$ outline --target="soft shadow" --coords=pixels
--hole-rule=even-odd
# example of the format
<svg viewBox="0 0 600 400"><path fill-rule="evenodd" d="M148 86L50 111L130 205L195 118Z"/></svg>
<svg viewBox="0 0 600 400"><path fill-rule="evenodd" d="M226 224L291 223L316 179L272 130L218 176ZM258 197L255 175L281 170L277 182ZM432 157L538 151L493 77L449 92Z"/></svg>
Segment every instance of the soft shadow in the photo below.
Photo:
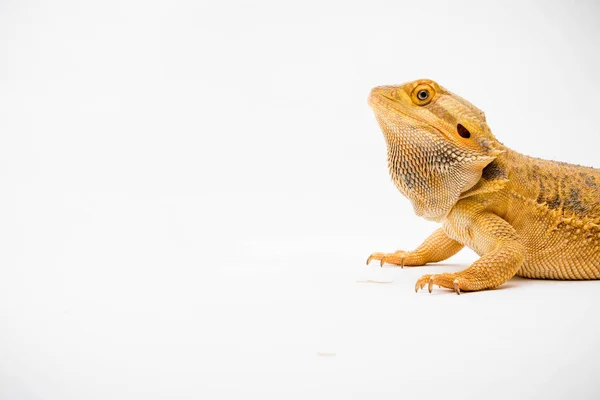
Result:
<svg viewBox="0 0 600 400"><path fill-rule="evenodd" d="M430 263L432 264L427 264L428 267L438 266L443 267L462 267L465 269L469 267L469 264L447 263Z"/></svg>
<svg viewBox="0 0 600 400"><path fill-rule="evenodd" d="M433 267L447 267L460 268L465 269L469 267L469 264L444 263L427 263L429 264L418 266L413 266L405 265L403 268L414 268ZM380 268L401 268L401 266L393 264L385 264Z"/></svg>

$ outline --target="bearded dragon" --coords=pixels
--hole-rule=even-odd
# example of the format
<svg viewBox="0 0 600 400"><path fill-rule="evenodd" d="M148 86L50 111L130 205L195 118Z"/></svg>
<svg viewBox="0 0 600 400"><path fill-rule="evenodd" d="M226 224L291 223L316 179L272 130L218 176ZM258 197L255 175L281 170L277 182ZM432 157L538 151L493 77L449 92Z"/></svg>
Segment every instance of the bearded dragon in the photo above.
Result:
<svg viewBox="0 0 600 400"><path fill-rule="evenodd" d="M592 168L530 157L509 149L495 138L486 122L484 113L466 100L452 93L433 81L424 79L396 86L383 86L372 89L368 100L386 140L389 172L396 187L412 204L415 214L440 223L440 227L415 250L371 254L367 261L378 260L382 266L386 263L402 266L419 266L448 259L467 245L481 257L461 272L425 275L416 281L415 290L423 289L427 284L430 294L434 285L454 290L458 295L463 291L476 291L496 288L514 276L543 279L580 280L600 279L600 170Z"/></svg>

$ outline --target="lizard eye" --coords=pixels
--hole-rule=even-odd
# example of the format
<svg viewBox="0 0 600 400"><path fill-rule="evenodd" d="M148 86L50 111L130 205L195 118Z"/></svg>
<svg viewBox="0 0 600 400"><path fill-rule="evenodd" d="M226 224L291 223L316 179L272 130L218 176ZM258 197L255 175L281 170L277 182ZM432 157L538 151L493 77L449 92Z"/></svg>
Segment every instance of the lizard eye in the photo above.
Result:
<svg viewBox="0 0 600 400"><path fill-rule="evenodd" d="M471 134L463 125L459 124L457 126L457 131L460 136L467 139L470 138Z"/></svg>
<svg viewBox="0 0 600 400"><path fill-rule="evenodd" d="M422 106L426 105L430 103L435 94L435 90L430 85L426 84L421 84L416 87L412 92L411 98L413 102L417 105Z"/></svg>

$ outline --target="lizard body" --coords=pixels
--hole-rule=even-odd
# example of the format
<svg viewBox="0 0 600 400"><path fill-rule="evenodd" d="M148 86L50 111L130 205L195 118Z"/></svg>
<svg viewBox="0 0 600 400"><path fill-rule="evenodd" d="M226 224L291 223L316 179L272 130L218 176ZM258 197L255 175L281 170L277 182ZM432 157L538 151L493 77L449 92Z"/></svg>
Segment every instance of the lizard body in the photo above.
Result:
<svg viewBox="0 0 600 400"><path fill-rule="evenodd" d="M410 200L417 215L443 224L414 251L399 250L394 253L373 253L366 262L376 259L383 263L415 266L447 259L466 245L481 257L464 271L423 276L415 285L416 291L428 285L430 293L434 284L460 291L472 291L496 288L515 275L531 278L580 280L585 279L600 279L600 170L525 156L506 147L495 138L486 122L484 113L468 102L430 80L420 80L403 85L377 87L370 92L369 101L386 139L389 169L392 179L400 192Z"/></svg>

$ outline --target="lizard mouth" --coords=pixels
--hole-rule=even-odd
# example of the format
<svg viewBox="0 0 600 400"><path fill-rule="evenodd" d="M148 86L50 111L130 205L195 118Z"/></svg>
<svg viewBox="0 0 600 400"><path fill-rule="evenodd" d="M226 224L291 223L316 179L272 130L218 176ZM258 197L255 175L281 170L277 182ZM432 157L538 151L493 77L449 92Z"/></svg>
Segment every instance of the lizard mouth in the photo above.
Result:
<svg viewBox="0 0 600 400"><path fill-rule="evenodd" d="M404 107L399 104L397 100L382 92L375 87L370 93L368 100L368 104L373 108L376 113L381 112L384 114L391 114L395 116L399 114L401 119L408 119L427 126L435 130L440 134L446 136L443 131L443 130L438 127L433 125L429 122L422 119L407 111Z"/></svg>
<svg viewBox="0 0 600 400"><path fill-rule="evenodd" d="M379 91L375 87L370 93L368 100L368 104L373 108L381 110L390 110L403 115L404 117L416 119L418 120L418 118L414 118L414 116L410 115L404 110L400 107L397 106L397 102L392 98Z"/></svg>

